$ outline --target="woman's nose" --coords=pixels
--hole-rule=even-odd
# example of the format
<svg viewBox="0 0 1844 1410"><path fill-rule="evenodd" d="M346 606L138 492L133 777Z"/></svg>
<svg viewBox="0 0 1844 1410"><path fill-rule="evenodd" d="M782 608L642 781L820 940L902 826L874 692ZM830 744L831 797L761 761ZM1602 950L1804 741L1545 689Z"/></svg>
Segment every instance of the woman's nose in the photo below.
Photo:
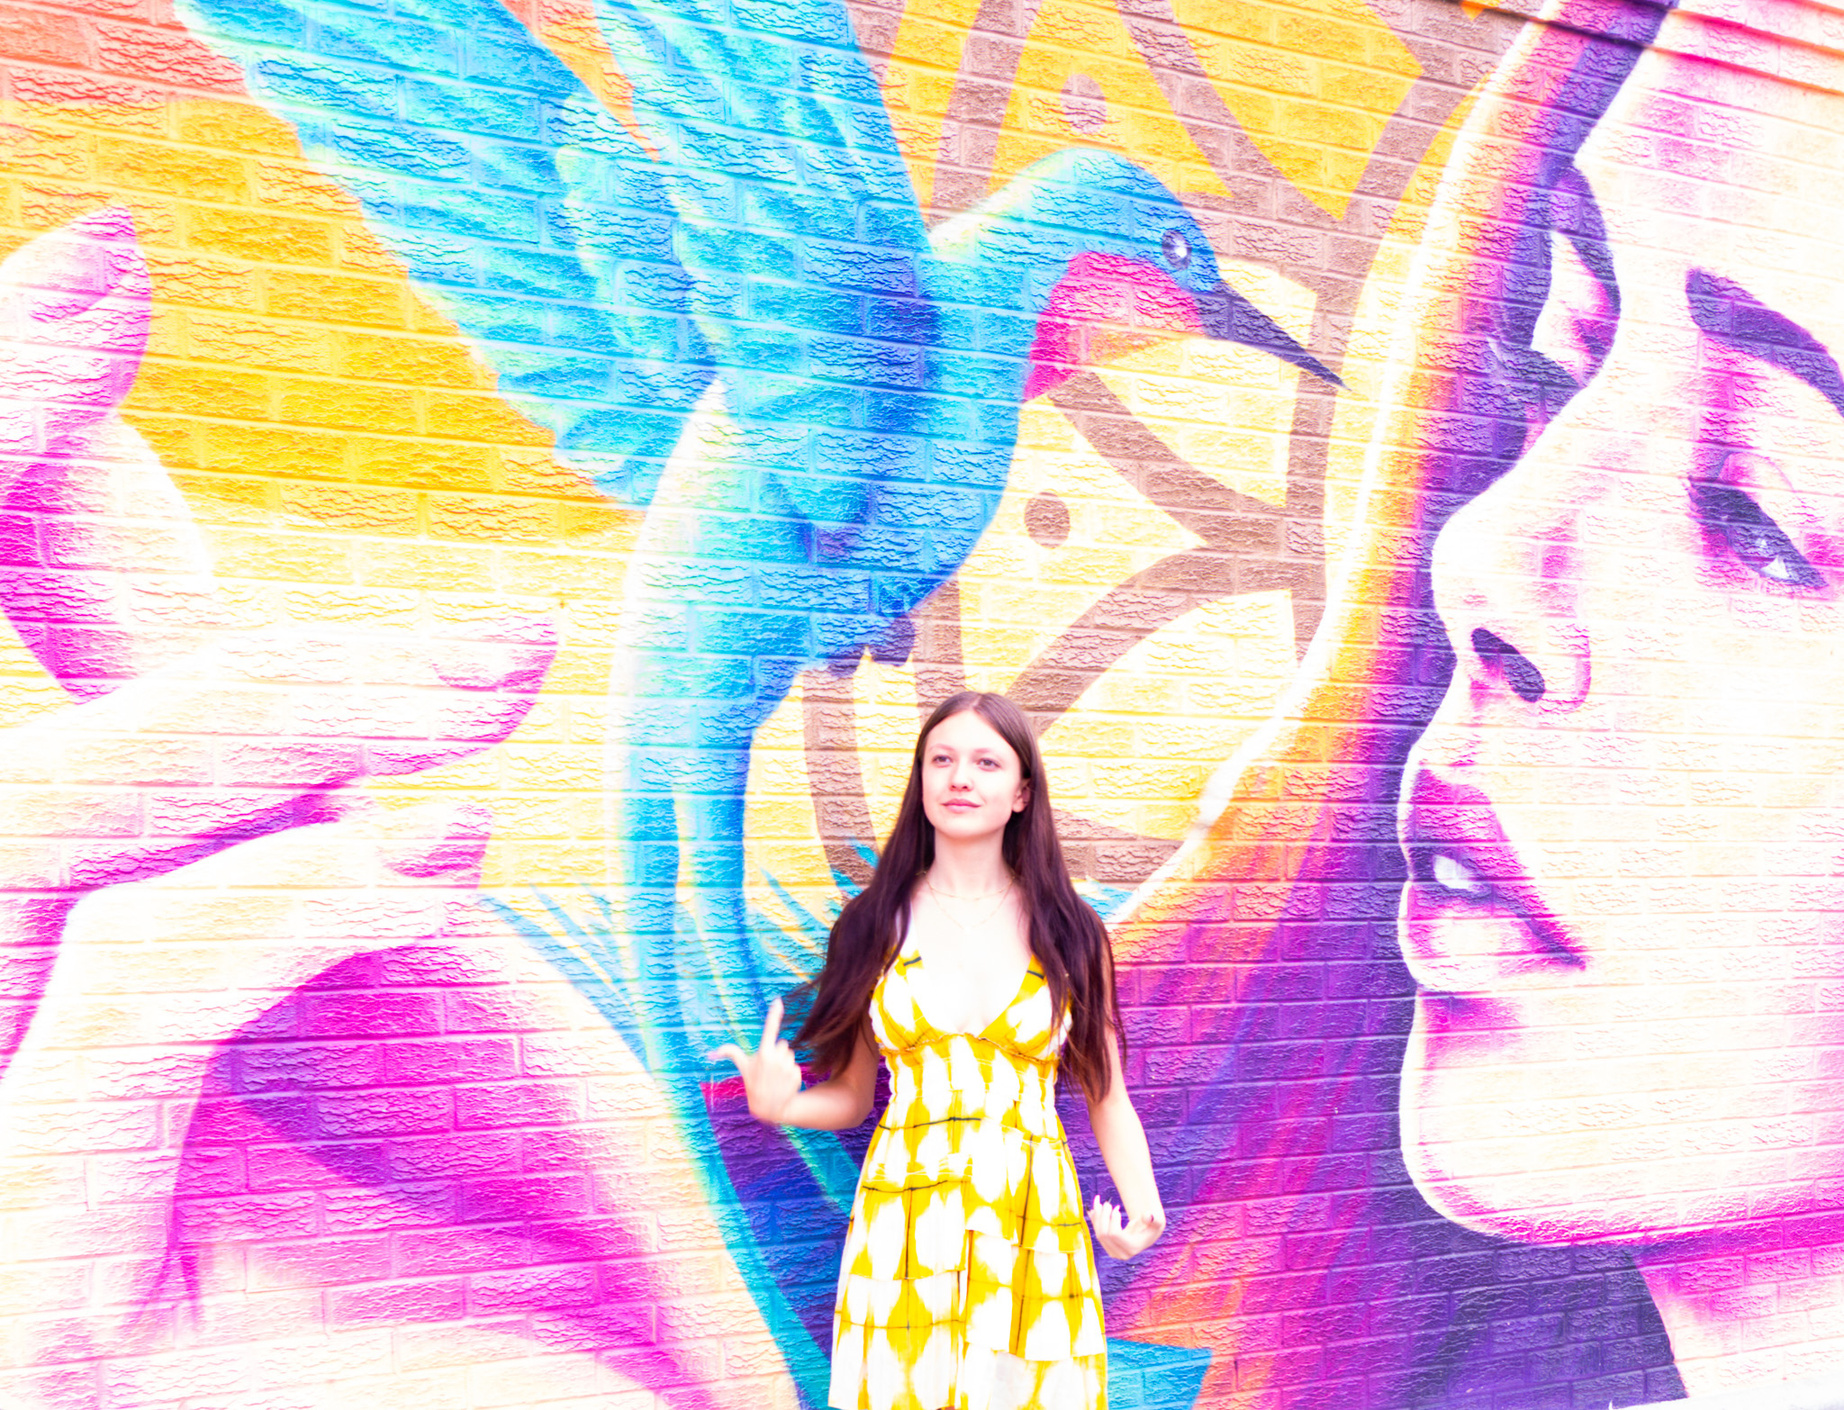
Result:
<svg viewBox="0 0 1844 1410"><path fill-rule="evenodd" d="M1586 507L1584 481L1544 475L1542 461L1534 459L1517 467L1448 521L1437 539L1432 567L1436 604L1457 658L1456 670L1464 674L1481 706L1495 699L1551 711L1572 709L1586 698L1591 670L1590 640L1579 613L1587 557L1580 531Z"/></svg>

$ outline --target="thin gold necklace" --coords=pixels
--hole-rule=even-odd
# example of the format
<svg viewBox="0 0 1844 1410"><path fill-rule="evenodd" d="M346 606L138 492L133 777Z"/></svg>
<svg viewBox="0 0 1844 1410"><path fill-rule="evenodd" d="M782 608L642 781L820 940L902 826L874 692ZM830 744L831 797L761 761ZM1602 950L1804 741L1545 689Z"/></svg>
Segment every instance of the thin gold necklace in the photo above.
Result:
<svg viewBox="0 0 1844 1410"><path fill-rule="evenodd" d="M1015 879L1011 880L998 893L987 893L979 898L953 897L960 900L984 900L995 894L1000 898L987 913L971 925L961 920L942 904L943 894L935 888L929 875L924 872L924 885L935 899L940 910L966 937L972 938L976 928L981 928L994 918L1015 884ZM952 897L955 893L946 893Z"/></svg>
<svg viewBox="0 0 1844 1410"><path fill-rule="evenodd" d="M1015 878L1009 878L1005 886L996 891L974 896L968 896L950 891L942 891L933 886L930 871L924 870L924 881L929 890L939 898L943 896L959 901L976 903L1007 893L1015 883Z"/></svg>

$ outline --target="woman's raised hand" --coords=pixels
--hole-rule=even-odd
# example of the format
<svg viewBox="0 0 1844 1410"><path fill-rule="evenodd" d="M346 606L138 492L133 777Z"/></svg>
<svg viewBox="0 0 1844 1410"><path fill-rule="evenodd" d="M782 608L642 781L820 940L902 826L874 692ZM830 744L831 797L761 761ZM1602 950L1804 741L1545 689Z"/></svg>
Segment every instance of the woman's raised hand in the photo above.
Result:
<svg viewBox="0 0 1844 1410"><path fill-rule="evenodd" d="M706 1055L709 1062L728 1060L736 1066L744 1082L749 1110L760 1121L783 1125L788 1107L802 1089L802 1075L789 1043L778 1037L783 1015L782 1001L777 998L770 1002L758 1049L751 1053L732 1043L722 1045Z"/></svg>
<svg viewBox="0 0 1844 1410"><path fill-rule="evenodd" d="M1159 1238L1166 1226L1164 1211L1155 1208L1129 1221L1125 1220L1120 1207L1097 1196L1089 1216L1096 1240L1109 1255L1117 1259L1130 1259L1143 1251Z"/></svg>

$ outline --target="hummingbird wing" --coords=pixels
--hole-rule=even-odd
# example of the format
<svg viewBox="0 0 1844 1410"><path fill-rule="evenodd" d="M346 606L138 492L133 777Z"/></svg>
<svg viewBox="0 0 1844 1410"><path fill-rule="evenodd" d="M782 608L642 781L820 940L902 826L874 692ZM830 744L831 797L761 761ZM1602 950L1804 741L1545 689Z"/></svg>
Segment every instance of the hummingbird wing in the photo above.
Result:
<svg viewBox="0 0 1844 1410"><path fill-rule="evenodd" d="M876 482L907 467L902 440L924 430L936 338L919 264L928 247L926 232L877 82L856 47L848 16L836 0L718 5L708 0L600 0L596 11L607 44L632 85L635 117L655 142L680 216L674 247L692 283L691 305L721 372L729 414L744 431L751 463L767 472L788 514L820 529L861 523Z"/></svg>
<svg viewBox="0 0 1844 1410"><path fill-rule="evenodd" d="M686 303L687 281L673 251L674 212L662 175L638 142L561 62L495 0L398 0L376 11L311 0L180 0L185 17L204 38L242 63L252 94L295 127L309 159L340 181L361 203L369 225L404 263L421 292L452 318L499 378L500 391L557 438L558 450L618 499L645 505L689 412L712 379L709 357Z"/></svg>

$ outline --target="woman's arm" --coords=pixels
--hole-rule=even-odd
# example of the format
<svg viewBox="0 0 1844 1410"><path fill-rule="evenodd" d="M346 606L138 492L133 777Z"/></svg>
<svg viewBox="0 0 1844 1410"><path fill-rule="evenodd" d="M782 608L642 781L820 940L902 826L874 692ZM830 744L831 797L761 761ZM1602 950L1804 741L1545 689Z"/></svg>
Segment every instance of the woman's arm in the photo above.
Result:
<svg viewBox="0 0 1844 1410"><path fill-rule="evenodd" d="M875 1091L876 1055L861 1038L847 1067L819 1084L803 1089L800 1070L788 1042L778 1037L784 1008L779 997L771 1002L758 1049L753 1054L734 1044L726 1044L706 1055L709 1061L730 1060L743 1077L750 1113L763 1122L824 1130L847 1129L859 1125L870 1112Z"/></svg>
<svg viewBox="0 0 1844 1410"><path fill-rule="evenodd" d="M1099 1101L1087 1101L1091 1127L1109 1173L1125 1207L1125 1221L1120 1208L1097 1197L1090 1218L1098 1242L1113 1257L1127 1260L1151 1245L1163 1232L1165 1221L1144 1129L1128 1093L1113 1027L1107 1033L1110 1079L1107 1095Z"/></svg>

